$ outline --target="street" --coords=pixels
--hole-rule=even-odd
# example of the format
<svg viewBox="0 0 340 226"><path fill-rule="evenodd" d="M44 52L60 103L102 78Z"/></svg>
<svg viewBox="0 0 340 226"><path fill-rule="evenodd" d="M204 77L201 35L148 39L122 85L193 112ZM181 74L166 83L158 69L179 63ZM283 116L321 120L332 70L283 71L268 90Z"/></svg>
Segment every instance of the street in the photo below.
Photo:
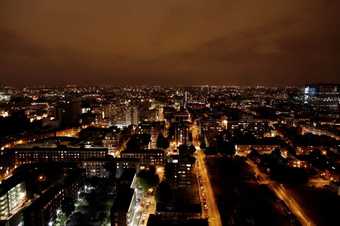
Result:
<svg viewBox="0 0 340 226"><path fill-rule="evenodd" d="M305 212L301 206L284 186L273 181L265 174L261 172L261 171L256 164L252 161L248 159L247 163L253 171L257 177L257 181L262 184L266 184L275 194L278 198L284 202L289 209L298 219L302 225L307 226L313 226L315 225L312 221L305 213Z"/></svg>
<svg viewBox="0 0 340 226"><path fill-rule="evenodd" d="M205 201L204 207L207 207L202 211L207 211L208 217L209 226L222 226L221 218L220 215L215 198L211 185L208 173L205 162L205 155L202 150L197 150L196 153L197 164L200 189L201 189L200 194L205 196L201 197L201 201Z"/></svg>

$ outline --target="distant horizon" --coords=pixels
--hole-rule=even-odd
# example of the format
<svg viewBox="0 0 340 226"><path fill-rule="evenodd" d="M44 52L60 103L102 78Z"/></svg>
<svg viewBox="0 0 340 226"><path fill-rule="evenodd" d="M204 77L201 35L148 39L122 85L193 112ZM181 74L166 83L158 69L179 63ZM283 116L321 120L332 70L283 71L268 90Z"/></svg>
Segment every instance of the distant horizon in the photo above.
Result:
<svg viewBox="0 0 340 226"><path fill-rule="evenodd" d="M242 84L188 84L132 84L95 84L97 83L89 84L74 83L52 84L43 84L45 83L36 84L18 85L7 83L0 82L0 87L24 88L56 88L77 87L81 88L86 87L109 87L116 88L139 87L176 87L180 88L184 87L202 87L206 86L211 87L255 87L278 88L290 88L288 87L294 88L303 87L309 85L331 85L340 86L340 82L307 82L303 84L291 84L287 85L283 84L271 84L273 85L267 84L252 84L254 85L246 84L242 85Z"/></svg>

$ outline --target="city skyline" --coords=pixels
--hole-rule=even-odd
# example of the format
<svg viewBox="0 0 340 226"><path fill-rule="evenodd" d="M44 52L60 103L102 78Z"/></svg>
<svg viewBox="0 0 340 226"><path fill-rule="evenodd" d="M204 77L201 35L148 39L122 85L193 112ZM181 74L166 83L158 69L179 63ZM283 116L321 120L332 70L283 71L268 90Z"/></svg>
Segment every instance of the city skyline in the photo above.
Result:
<svg viewBox="0 0 340 226"><path fill-rule="evenodd" d="M179 226L212 226L233 225L284 226L333 226L338 220L338 208L340 201L340 120L339 116L340 96L340 84L305 84L304 88L300 87L288 87L190 86L185 87L135 86L124 87L94 86L25 87L21 88L0 85L0 226Z"/></svg>

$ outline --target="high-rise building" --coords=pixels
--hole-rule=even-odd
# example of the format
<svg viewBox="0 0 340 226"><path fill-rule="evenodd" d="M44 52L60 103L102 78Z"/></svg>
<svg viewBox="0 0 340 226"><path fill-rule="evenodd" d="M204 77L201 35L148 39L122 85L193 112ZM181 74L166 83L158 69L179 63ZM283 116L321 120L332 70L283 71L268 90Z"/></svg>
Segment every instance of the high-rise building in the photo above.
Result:
<svg viewBox="0 0 340 226"><path fill-rule="evenodd" d="M338 84L315 84L311 85L306 85L304 89L304 103L309 105L315 109L318 110L337 110L339 109L340 101L340 85Z"/></svg>
<svg viewBox="0 0 340 226"><path fill-rule="evenodd" d="M188 99L188 93L189 92L185 91L184 98L184 109L187 109Z"/></svg>
<svg viewBox="0 0 340 226"><path fill-rule="evenodd" d="M136 107L131 107L127 109L126 114L126 124L133 125L138 125L139 121L139 119L138 108Z"/></svg>
<svg viewBox="0 0 340 226"><path fill-rule="evenodd" d="M189 144L190 143L189 136L189 127L187 123L182 123L183 122L179 123L173 124L174 128L174 140L177 145L185 144Z"/></svg>
<svg viewBox="0 0 340 226"><path fill-rule="evenodd" d="M193 171L195 160L193 157L180 155L172 155L168 160L166 164L166 181L175 187L188 187L192 186L194 178L194 174Z"/></svg>
<svg viewBox="0 0 340 226"><path fill-rule="evenodd" d="M70 126L74 126L79 124L81 112L81 103L80 99L74 99L69 101L68 101L59 105L57 108L57 113L56 111L57 116L57 120L59 120L61 125L66 127Z"/></svg>
<svg viewBox="0 0 340 226"><path fill-rule="evenodd" d="M10 101L11 97L12 96L4 92L0 91L0 102L6 102Z"/></svg>

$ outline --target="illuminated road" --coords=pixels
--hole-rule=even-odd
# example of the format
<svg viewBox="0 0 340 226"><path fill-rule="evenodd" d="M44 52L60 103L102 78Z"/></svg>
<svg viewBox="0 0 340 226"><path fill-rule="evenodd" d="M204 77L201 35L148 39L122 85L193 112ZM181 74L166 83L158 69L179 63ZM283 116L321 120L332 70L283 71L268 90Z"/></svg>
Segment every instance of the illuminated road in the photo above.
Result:
<svg viewBox="0 0 340 226"><path fill-rule="evenodd" d="M313 178L309 179L308 185L312 187L321 188L326 187L324 186L329 186L331 184L331 180L330 179L316 178Z"/></svg>
<svg viewBox="0 0 340 226"><path fill-rule="evenodd" d="M205 160L204 162L205 156L205 155L202 150L198 150L196 153L197 162L198 166L198 172L199 176L200 186L203 186L205 197L206 202L208 209L207 208L209 226L222 226L221 218L220 215L215 199L213 191L208 174L206 167Z"/></svg>
<svg viewBox="0 0 340 226"><path fill-rule="evenodd" d="M303 125L301 134L303 135L309 133L311 133L315 135L319 136L323 135L328 136L337 140L338 141L340 140L340 136L338 136L335 134L321 129L305 126L304 127Z"/></svg>
<svg viewBox="0 0 340 226"><path fill-rule="evenodd" d="M72 128L61 130L56 132L56 137L78 137L79 135L80 130L81 132L81 128L75 127L77 128Z"/></svg>
<svg viewBox="0 0 340 226"><path fill-rule="evenodd" d="M259 183L267 184L267 185L276 195L279 199L283 201L290 210L298 219L301 224L305 226L315 226L315 225L310 218L306 215L304 211L300 205L293 197L287 189L282 185L270 180L266 174L262 173L258 167L253 161L249 160L247 160L247 162L250 167L254 172L256 175L257 179Z"/></svg>
<svg viewBox="0 0 340 226"><path fill-rule="evenodd" d="M127 139L123 141L121 145L119 146L118 150L117 150L113 153L109 153L115 157L121 157L121 152L122 152L126 149L127 145L127 144L130 140L130 138L127 138Z"/></svg>

